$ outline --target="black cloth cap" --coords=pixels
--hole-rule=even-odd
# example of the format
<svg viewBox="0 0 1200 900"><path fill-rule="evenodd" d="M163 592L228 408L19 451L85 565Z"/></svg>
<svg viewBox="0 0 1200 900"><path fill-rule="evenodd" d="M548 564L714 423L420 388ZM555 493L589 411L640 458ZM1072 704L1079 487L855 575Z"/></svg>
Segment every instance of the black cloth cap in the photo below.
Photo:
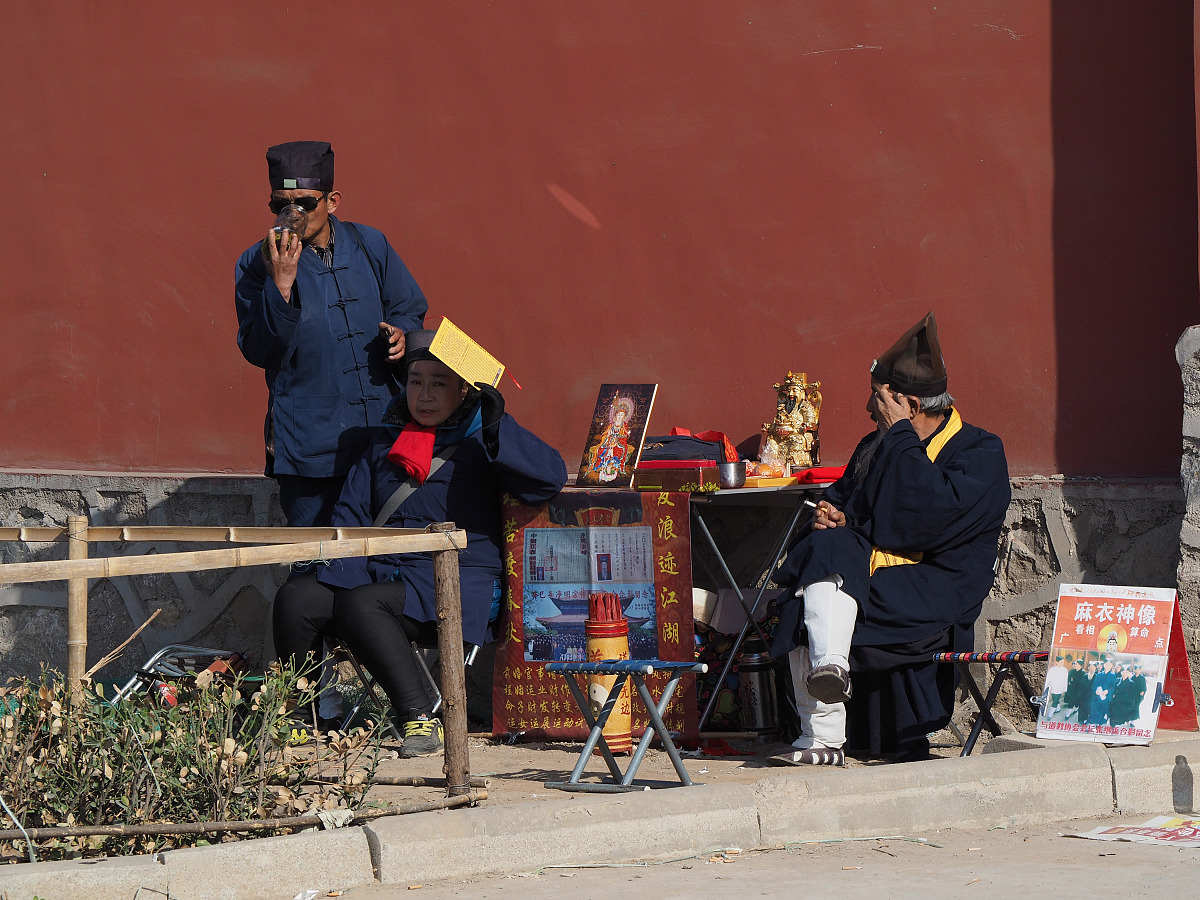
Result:
<svg viewBox="0 0 1200 900"><path fill-rule="evenodd" d="M269 147L266 154L271 190L305 189L326 192L334 190L334 154L329 142L309 141L295 141Z"/></svg>
<svg viewBox="0 0 1200 900"><path fill-rule="evenodd" d="M436 334L436 330L424 329L408 331L405 335L405 352L397 367L406 375L409 364L423 360L433 360L441 362L430 350L431 345Z"/></svg>
<svg viewBox="0 0 1200 900"><path fill-rule="evenodd" d="M405 354L395 367L403 381L407 380L408 367L413 363L424 360L432 360L440 363L452 369L446 362L435 355L430 348L438 330L421 329L407 332L405 336ZM479 392L473 385L469 385L470 390L468 399Z"/></svg>
<svg viewBox="0 0 1200 900"><path fill-rule="evenodd" d="M871 364L871 376L876 382L889 385L892 390L907 395L917 397L935 397L947 391L947 375L937 334L936 322L933 313L929 312L922 320L911 328L888 350Z"/></svg>

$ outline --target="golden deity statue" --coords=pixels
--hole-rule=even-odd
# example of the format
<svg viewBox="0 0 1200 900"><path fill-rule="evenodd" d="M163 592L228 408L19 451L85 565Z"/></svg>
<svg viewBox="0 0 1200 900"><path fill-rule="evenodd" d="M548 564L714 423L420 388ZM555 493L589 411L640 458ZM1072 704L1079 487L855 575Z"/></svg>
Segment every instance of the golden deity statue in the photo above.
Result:
<svg viewBox="0 0 1200 900"><path fill-rule="evenodd" d="M793 468L803 468L820 465L818 427L822 398L819 381L808 382L806 373L795 374L789 371L785 381L773 385L777 395L777 406L774 421L762 425L762 440L759 457L760 470L777 470L780 475L789 475Z"/></svg>

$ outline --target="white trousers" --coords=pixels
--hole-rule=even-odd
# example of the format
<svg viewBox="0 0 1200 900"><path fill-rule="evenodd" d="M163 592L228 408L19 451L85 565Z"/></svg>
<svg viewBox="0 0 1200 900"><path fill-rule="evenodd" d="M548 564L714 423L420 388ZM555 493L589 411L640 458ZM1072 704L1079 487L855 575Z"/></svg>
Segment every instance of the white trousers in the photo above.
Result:
<svg viewBox="0 0 1200 900"><path fill-rule="evenodd" d="M841 748L846 741L846 718L845 703L825 704L810 695L807 688L807 680L814 667L833 663L849 670L848 656L858 610L856 601L840 589L843 580L838 576L801 587L796 596L803 596L805 607L805 624L808 635L808 647L800 646L789 653L789 661L798 715L803 732L792 745L798 749L819 748Z"/></svg>
<svg viewBox="0 0 1200 900"><path fill-rule="evenodd" d="M835 575L827 579L815 582L799 589L796 594L804 598L804 617L811 659L814 667L833 664L849 670L848 658L858 610L856 601L841 590L842 580L840 576Z"/></svg>

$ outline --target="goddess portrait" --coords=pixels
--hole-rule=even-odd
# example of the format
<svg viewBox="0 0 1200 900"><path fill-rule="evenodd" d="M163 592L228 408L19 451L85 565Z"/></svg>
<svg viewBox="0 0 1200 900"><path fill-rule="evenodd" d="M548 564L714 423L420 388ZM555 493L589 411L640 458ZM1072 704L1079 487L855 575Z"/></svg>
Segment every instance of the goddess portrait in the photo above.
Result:
<svg viewBox="0 0 1200 900"><path fill-rule="evenodd" d="M593 452L589 469L599 482L610 482L622 475L629 455L633 448L628 441L630 433L630 421L634 412L634 403L630 397L618 396L613 399L608 411L608 424Z"/></svg>

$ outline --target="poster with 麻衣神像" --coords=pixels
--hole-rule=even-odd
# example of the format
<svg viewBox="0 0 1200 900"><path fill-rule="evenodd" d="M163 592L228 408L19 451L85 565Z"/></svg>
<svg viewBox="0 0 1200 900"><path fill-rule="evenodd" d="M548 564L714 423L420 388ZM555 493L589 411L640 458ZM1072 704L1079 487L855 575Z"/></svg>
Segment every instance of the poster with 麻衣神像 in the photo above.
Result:
<svg viewBox="0 0 1200 900"><path fill-rule="evenodd" d="M1176 594L1174 589L1077 585L1061 585L1055 624L1037 727L1037 737L1118 744L1148 744L1152 739L1164 697L1163 682L1167 670L1169 641Z"/></svg>
<svg viewBox="0 0 1200 900"><path fill-rule="evenodd" d="M692 661L695 655L692 610L689 497L686 493L566 488L544 507L532 508L506 501L503 507L508 603L496 630L498 643L493 690L493 732L499 735L521 732L530 737L583 738L588 731L562 676L545 672L545 663L588 661L585 627L590 593L615 594L628 627L629 658ZM695 676L687 675L681 683L663 717L670 728L686 735L696 733ZM644 730L648 719L638 703L633 704L633 734ZM646 680L656 698L669 676L655 674Z"/></svg>

